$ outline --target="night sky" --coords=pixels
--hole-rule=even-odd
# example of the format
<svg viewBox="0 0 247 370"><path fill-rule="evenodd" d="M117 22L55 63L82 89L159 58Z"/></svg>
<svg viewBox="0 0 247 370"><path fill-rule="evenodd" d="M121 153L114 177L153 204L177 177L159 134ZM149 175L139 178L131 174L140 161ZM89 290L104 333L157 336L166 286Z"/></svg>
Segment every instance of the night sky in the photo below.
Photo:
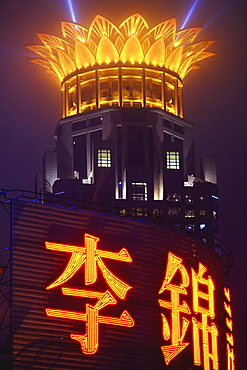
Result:
<svg viewBox="0 0 247 370"><path fill-rule="evenodd" d="M201 156L208 154L216 157L218 168L218 179L220 194L221 239L232 249L235 263L226 282L232 291L236 359L237 369L246 369L247 357L245 345L247 336L246 314L247 310L247 271L246 267L247 247L245 232L247 228L246 216L247 204L247 180L246 171L247 149L247 0L198 0L186 27L205 26L196 40L217 40L208 50L217 54L201 62L201 68L191 72L185 79L184 96L185 119L194 123L193 136L196 147L197 164ZM53 134L58 120L61 116L59 82L53 74L27 61L36 56L24 45L41 44L35 32L46 33L62 37L60 21L72 21L67 0L2 0L0 10L0 91L1 96L0 117L0 156L1 189L19 188L33 191L35 173L41 169L42 157L46 150L52 150L55 145ZM181 27L194 2L193 0L136 0L115 1L73 0L76 22L88 28L95 15L100 14L118 25L127 17L138 12L153 26L172 17L177 18L177 28ZM8 241L4 232L6 213L1 210L1 239L0 249L4 250Z"/></svg>

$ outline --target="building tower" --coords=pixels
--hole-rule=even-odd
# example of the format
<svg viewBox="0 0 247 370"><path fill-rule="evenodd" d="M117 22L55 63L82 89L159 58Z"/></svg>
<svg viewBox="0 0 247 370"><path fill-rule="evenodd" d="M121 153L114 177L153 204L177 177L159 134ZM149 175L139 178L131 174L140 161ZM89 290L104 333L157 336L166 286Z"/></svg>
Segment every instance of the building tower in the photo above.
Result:
<svg viewBox="0 0 247 370"><path fill-rule="evenodd" d="M183 118L183 106L182 95L184 78L193 69L197 68L197 62L213 54L205 50L211 45L212 41L194 42L201 28L196 28L177 31L175 18L165 21L151 29L145 19L138 13L123 21L118 28L104 17L96 16L88 30L78 24L62 22L63 39L51 35L37 34L44 45L28 47L44 58L33 61L53 71L61 81L62 101L62 118L58 123L55 133L58 148L49 157L57 155L57 169L52 170L58 177L53 189L44 171L44 191L120 209L120 215L144 216L149 215L168 217L186 224L189 229L204 229L212 235L219 236L218 217L218 191L215 179L216 173L210 177L204 164L204 178L195 177L194 145L190 138L190 132L193 125ZM44 157L44 169L51 166Z"/></svg>
<svg viewBox="0 0 247 370"><path fill-rule="evenodd" d="M202 370L234 369L234 349L230 293L224 284L224 273L228 273L232 263L232 254L218 238L218 193L214 161L210 156L202 160L202 179L195 175L194 145L189 135L193 125L183 118L182 90L184 78L198 61L213 54L205 51L211 42L194 42L200 28L177 31L175 19L165 21L151 29L143 17L137 14L128 18L118 27L101 16L96 16L88 30L78 24L62 22L63 39L54 36L39 34L43 45L29 47L43 57L33 61L53 71L61 82L63 112L55 131L57 141L56 150L44 153L43 170L37 177L37 195L3 191L4 204L11 204L12 243L11 256L11 363L14 369L116 369L167 369L182 370L195 368Z"/></svg>

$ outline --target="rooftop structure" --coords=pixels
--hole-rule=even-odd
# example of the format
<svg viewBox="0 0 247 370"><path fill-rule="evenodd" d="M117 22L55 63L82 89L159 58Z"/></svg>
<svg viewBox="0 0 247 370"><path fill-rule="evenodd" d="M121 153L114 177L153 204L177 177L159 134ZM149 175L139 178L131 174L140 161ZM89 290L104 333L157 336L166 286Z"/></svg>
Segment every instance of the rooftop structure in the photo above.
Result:
<svg viewBox="0 0 247 370"><path fill-rule="evenodd" d="M189 135L193 125L183 118L182 88L185 76L193 69L198 67L197 62L214 54L206 50L212 41L194 41L202 28L193 28L176 31L176 19L169 19L151 28L141 15L136 14L124 20L119 27L97 14L88 30L78 24L67 22L62 22L63 39L51 35L37 34L44 45L28 47L42 57L33 61L53 71L61 82L62 98L62 118L55 129L56 150L45 155L43 161L43 192L54 193L67 197L119 208L120 215L143 216L148 214L169 217L179 222L184 222L191 231L195 229L206 231L219 238L218 213L218 189L215 181L211 181L205 170L202 179L195 176L194 145ZM216 177L216 168L211 157L211 171ZM48 168L51 175L52 179L48 178Z"/></svg>
<svg viewBox="0 0 247 370"><path fill-rule="evenodd" d="M136 14L123 22L118 28L103 17L97 16L88 30L74 23L62 23L63 38L38 34L44 45L29 47L44 58L35 61L54 72L61 82L63 115L55 128L56 150L46 152L43 158L43 171L37 175L36 194L17 190L0 192L2 205L10 205L12 226L11 271L11 329L11 363L13 368L76 369L86 368L103 369L150 369L167 367L178 370L198 366L202 369L234 368L234 358L230 291L224 287L224 276L232 265L232 253L219 239L217 174L214 159L208 156L201 160L202 177L196 177L194 144L190 137L193 124L183 118L182 93L183 79L198 61L213 54L205 51L210 42L193 43L200 28L176 31L175 19L168 20L151 29L140 15Z"/></svg>
<svg viewBox="0 0 247 370"><path fill-rule="evenodd" d="M55 36L44 34L36 34L44 45L33 45L27 47L42 57L30 60L54 72L61 83L62 95L62 116L65 117L109 106L159 108L178 116L183 117L182 93L184 77L193 69L198 67L197 62L214 54L205 50L211 45L213 41L194 42L202 27L181 30L177 31L175 18L170 19L150 28L146 20L138 13L124 20L118 28L105 18L97 14L88 30L78 24L67 22L62 22L62 29L63 39Z"/></svg>

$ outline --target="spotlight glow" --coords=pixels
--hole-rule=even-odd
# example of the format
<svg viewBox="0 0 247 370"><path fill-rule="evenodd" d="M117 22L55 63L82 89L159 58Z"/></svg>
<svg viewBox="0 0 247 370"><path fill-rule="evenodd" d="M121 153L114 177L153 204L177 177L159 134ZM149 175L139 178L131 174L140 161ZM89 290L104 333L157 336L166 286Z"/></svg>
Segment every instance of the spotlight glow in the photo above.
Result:
<svg viewBox="0 0 247 370"><path fill-rule="evenodd" d="M67 0L69 7L72 19L75 24L76 22L76 20L73 7L72 2L72 0Z"/></svg>
<svg viewBox="0 0 247 370"><path fill-rule="evenodd" d="M182 29L184 28L188 21L193 11L199 0L195 0L195 1L190 10L181 28Z"/></svg>

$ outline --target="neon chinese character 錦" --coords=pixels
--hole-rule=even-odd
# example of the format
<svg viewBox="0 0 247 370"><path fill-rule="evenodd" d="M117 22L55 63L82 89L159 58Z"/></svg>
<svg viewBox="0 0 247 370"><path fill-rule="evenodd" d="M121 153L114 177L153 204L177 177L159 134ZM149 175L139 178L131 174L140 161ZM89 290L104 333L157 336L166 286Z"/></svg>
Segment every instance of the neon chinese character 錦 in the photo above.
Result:
<svg viewBox="0 0 247 370"><path fill-rule="evenodd" d="M214 370L218 370L218 354L217 341L218 331L216 325L212 322L209 326L208 318L212 319L215 317L214 304L214 284L211 276L204 278L203 276L207 269L202 263L199 263L198 274L192 269L193 302L193 309L195 314L200 313L201 315L201 322L197 321L194 317L192 318L193 328L194 350L194 364L198 366L201 365L200 338L199 329L202 333L203 352L204 364L204 370L210 370L210 359Z"/></svg>
<svg viewBox="0 0 247 370"><path fill-rule="evenodd" d="M85 285L91 285L97 281L97 266L108 285L120 299L125 299L128 291L132 287L113 274L106 266L103 261L103 258L126 262L133 262L127 250L123 248L119 253L97 249L97 244L100 240L99 238L85 233L84 243L86 244L82 247L48 242L45 243L47 249L63 252L71 253L70 259L63 273L45 289L49 290L62 285L72 278L81 267L85 264ZM104 292L97 292L89 290L77 289L62 287L62 293L65 295L98 300L95 305L86 304L86 312L84 313L57 309L47 308L46 311L47 315L53 317L86 321L86 334L82 335L78 334L71 334L72 339L78 341L84 354L93 354L97 352L99 344L99 324L102 323L121 326L131 327L134 325L134 321L127 310L123 311L120 318L111 317L99 315L99 313L105 306L117 304L117 302L113 295L107 290Z"/></svg>
<svg viewBox="0 0 247 370"><path fill-rule="evenodd" d="M163 329L163 338L167 340L171 339L171 345L165 345L161 347L162 352L164 356L165 362L168 365L173 358L178 355L181 351L187 347L189 343L184 343L183 340L189 324L189 320L185 317L180 315L180 313L190 314L191 312L189 307L185 301L180 304L180 294L186 295L188 294L186 289L189 284L189 276L186 269L182 263L182 259L169 252L166 273L159 292L161 295L165 290L170 292L170 301L166 301L161 299L158 300L160 306L171 310L171 329L169 326L167 319L163 313L161 313ZM178 271L181 275L180 279L181 281L180 285L175 285L171 283L174 276ZM182 328L180 327L182 322Z"/></svg>

